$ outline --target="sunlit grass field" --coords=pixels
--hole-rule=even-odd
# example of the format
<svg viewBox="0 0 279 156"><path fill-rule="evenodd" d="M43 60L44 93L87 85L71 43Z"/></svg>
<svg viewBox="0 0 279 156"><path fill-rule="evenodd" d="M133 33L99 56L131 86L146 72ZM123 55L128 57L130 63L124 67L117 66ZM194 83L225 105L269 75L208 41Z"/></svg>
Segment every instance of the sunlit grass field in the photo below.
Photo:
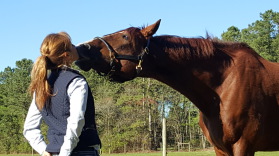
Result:
<svg viewBox="0 0 279 156"><path fill-rule="evenodd" d="M215 156L215 155L214 151L209 150L211 151L207 151L189 152L168 152L167 156ZM162 153L160 152L157 152L153 153L130 153L122 154L124 153L118 154L103 154L100 156L162 156ZM279 152L258 152L254 155L259 156L279 156ZM0 156L32 156L32 154L0 154ZM38 154L34 154L34 156L39 156Z"/></svg>

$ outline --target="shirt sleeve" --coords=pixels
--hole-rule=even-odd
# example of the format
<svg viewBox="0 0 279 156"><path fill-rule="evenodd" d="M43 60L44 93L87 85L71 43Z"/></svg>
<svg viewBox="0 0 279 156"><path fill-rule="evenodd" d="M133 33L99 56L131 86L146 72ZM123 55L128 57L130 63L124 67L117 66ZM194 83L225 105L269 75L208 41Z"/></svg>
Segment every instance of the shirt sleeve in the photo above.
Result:
<svg viewBox="0 0 279 156"><path fill-rule="evenodd" d="M41 130L40 128L42 120L42 116L36 105L35 100L35 93L33 96L33 99L29 108L26 119L25 120L23 134L25 138L26 138L33 149L37 151L41 156L44 151L45 151L47 145L45 143L43 135L41 134Z"/></svg>
<svg viewBox="0 0 279 156"><path fill-rule="evenodd" d="M74 148L76 147L79 140L79 136L80 136L85 123L84 115L86 110L88 93L88 85L85 79L83 78L76 78L69 84L67 92L69 97L70 103L70 115L67 119L67 125L66 134L64 137L64 142L60 150L60 152L59 156L69 156Z"/></svg>

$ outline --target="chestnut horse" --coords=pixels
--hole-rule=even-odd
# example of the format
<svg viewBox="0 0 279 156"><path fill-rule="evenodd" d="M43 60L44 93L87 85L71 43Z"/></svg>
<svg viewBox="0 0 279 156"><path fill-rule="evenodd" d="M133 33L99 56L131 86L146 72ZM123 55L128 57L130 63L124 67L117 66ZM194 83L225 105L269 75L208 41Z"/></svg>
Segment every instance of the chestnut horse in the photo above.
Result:
<svg viewBox="0 0 279 156"><path fill-rule="evenodd" d="M153 36L159 27L160 20L155 23L144 28L131 27L102 37L98 37L92 40L82 44L77 47L80 57L76 64L82 69L87 71L92 68L102 75L107 75L111 80L122 82L134 79L136 77L147 77L156 79L170 86L184 95L192 101L200 109L200 126L203 130L204 134L214 147L217 156L253 156L256 151L270 151L279 150L279 64L270 62L264 59L245 43L222 42L208 38L185 38L167 35L161 36Z"/></svg>

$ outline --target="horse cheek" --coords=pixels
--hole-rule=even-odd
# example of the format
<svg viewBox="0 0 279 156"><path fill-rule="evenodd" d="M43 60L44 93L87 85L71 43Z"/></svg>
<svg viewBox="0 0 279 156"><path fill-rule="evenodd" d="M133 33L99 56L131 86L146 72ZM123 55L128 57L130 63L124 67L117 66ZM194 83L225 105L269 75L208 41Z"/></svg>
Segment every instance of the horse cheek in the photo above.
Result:
<svg viewBox="0 0 279 156"><path fill-rule="evenodd" d="M130 76L134 75L135 70L136 68L136 64L130 61L124 60L122 60L120 61L121 65L121 73L124 73L128 75L126 76Z"/></svg>

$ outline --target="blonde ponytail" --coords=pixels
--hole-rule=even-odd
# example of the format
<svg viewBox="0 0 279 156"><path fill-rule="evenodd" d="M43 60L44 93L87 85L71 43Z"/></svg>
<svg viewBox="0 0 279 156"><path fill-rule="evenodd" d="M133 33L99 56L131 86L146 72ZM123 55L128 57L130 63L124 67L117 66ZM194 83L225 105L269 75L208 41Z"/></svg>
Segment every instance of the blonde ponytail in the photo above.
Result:
<svg viewBox="0 0 279 156"><path fill-rule="evenodd" d="M31 81L29 89L32 95L35 91L36 99L36 103L39 110L42 110L46 103L49 98L50 98L51 94L51 88L47 81L47 60L46 56L43 56L43 55L39 57L38 58L34 64L33 67L31 74Z"/></svg>

